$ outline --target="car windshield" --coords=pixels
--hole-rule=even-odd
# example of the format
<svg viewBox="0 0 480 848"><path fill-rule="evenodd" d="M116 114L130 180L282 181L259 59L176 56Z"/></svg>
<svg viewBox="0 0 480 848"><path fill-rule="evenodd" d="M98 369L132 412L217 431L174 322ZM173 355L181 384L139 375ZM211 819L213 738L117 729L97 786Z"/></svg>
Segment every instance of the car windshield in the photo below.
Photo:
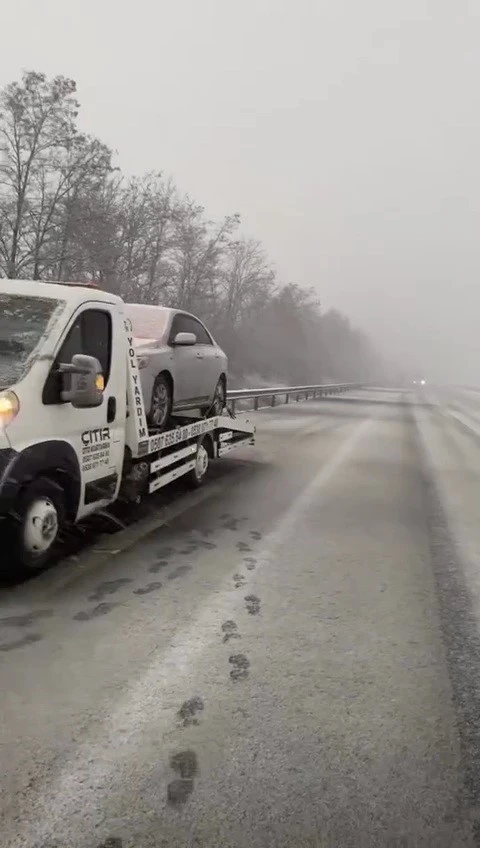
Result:
<svg viewBox="0 0 480 848"><path fill-rule="evenodd" d="M144 342L147 340L159 340L163 337L167 329L169 314L169 310L165 308L161 307L137 304L126 304L126 314L131 321L133 326L133 332L136 339L140 339Z"/></svg>
<svg viewBox="0 0 480 848"><path fill-rule="evenodd" d="M57 299L27 296L5 293L0 293L0 389L4 389L18 382L28 370L31 364L31 360L41 341L47 334L50 322L58 310L63 310L65 302Z"/></svg>

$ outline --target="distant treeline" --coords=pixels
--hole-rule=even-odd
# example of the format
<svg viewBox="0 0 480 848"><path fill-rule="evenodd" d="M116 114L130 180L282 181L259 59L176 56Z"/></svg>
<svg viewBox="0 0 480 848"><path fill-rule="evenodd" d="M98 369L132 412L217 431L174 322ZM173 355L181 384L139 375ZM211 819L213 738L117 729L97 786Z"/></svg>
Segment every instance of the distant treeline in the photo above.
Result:
<svg viewBox="0 0 480 848"><path fill-rule="evenodd" d="M0 93L0 277L35 279L92 281L132 301L176 306L196 313L205 320L229 356L231 370L235 375L258 374L265 380L280 380L294 385L321 381L374 379L379 365L366 337L336 310L323 313L314 292L279 280L261 244L239 235L240 217L234 213L218 223L209 220L203 207L178 191L173 182L158 171L128 178L113 164L113 152L97 138L83 134L77 124L79 108L74 81L61 77L49 79L42 73L26 72L20 82L13 82Z"/></svg>

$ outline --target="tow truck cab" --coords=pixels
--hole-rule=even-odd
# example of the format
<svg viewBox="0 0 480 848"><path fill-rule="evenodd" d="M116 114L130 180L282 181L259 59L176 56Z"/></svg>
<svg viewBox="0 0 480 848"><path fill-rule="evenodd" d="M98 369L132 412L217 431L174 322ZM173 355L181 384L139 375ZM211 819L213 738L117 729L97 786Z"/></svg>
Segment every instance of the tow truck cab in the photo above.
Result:
<svg viewBox="0 0 480 848"><path fill-rule="evenodd" d="M10 511L18 496L33 480L44 478L61 487L66 494L65 508L71 521L75 521L111 502L117 496L124 457L127 407L126 387L127 338L124 325L123 301L114 295L88 287L3 279L0 283L0 516ZM62 372L62 366L72 366L74 356L81 354L93 357L100 363L104 386L99 405L77 408L68 399L68 390L74 376Z"/></svg>

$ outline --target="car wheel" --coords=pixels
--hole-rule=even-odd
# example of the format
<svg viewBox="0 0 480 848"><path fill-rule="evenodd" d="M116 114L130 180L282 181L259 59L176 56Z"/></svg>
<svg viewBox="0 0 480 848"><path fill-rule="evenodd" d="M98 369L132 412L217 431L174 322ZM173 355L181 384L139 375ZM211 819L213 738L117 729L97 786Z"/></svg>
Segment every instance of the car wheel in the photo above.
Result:
<svg viewBox="0 0 480 848"><path fill-rule="evenodd" d="M10 541L9 549L12 559L6 570L12 574L24 571L26 575L43 568L49 561L65 520L65 496L62 488L48 477L39 477L30 483L21 496L15 512L9 519Z"/></svg>
<svg viewBox="0 0 480 848"><path fill-rule="evenodd" d="M173 400L171 384L169 380L165 374L159 374L156 379L153 387L150 410L148 417L149 423L153 428L163 430L166 426L171 414Z"/></svg>
<svg viewBox="0 0 480 848"><path fill-rule="evenodd" d="M226 384L225 380L222 376L218 381L215 389L213 402L212 407L212 414L219 417L222 413L226 405Z"/></svg>

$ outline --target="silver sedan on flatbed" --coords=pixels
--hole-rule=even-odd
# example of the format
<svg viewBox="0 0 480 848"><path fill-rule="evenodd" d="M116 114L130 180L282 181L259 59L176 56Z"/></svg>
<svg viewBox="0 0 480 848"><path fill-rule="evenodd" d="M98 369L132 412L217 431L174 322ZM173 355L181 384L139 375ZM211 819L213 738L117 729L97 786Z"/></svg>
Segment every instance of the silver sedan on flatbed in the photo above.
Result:
<svg viewBox="0 0 480 848"><path fill-rule="evenodd" d="M139 364L142 388L149 425L160 430L165 428L171 415L199 408L202 413L221 414L226 402L227 372L227 357L201 321L190 313L165 307L139 304L126 304L126 316L131 320Z"/></svg>

